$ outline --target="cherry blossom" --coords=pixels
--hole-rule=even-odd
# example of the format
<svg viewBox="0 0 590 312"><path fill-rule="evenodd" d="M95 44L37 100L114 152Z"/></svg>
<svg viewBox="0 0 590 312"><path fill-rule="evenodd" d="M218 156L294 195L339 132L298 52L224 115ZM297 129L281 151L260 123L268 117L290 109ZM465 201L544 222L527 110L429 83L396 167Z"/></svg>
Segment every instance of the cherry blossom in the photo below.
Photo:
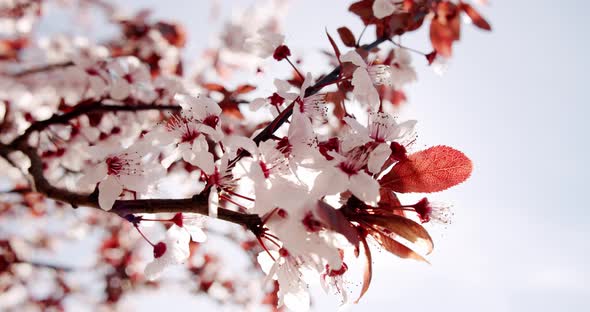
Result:
<svg viewBox="0 0 590 312"><path fill-rule="evenodd" d="M154 260L145 267L145 275L147 279L153 280L159 277L167 267L184 263L188 258L190 254L189 249L189 243L191 236L189 232L175 225L174 225L167 231L165 240L154 245Z"/></svg>
<svg viewBox="0 0 590 312"><path fill-rule="evenodd" d="M379 172L385 162L391 154L391 150L388 143L396 141L402 144L414 141L414 127L417 121L411 120L398 124L393 116L387 113L381 112L371 112L369 115L369 121L367 129L355 119L350 117L344 117L345 122L351 127L353 134L356 138L344 141L343 146L344 150L350 150L355 147L365 144L372 141L377 144L370 153L368 161L368 170L373 173Z"/></svg>
<svg viewBox="0 0 590 312"><path fill-rule="evenodd" d="M375 87L377 85L392 85L392 77L391 68L386 65L368 65L356 51L351 51L339 57L342 62L350 62L357 66L357 67L353 73L352 84L354 87L353 93L358 101L365 104L374 111L378 109L380 102L379 95Z"/></svg>
<svg viewBox="0 0 590 312"><path fill-rule="evenodd" d="M379 199L379 183L370 175L365 170L368 164L371 150L363 146L358 146L343 154L332 152L327 153L334 159L327 161L326 167L320 172L315 181L314 188L314 195L320 197L326 195L334 195L348 190L360 199L370 204L376 204Z"/></svg>
<svg viewBox="0 0 590 312"><path fill-rule="evenodd" d="M213 156L209 151L208 138L215 142L220 140L224 136L219 126L219 115L222 111L217 104L210 99L206 98L196 98L184 95L179 95L175 97L184 107L180 114L176 114L170 117L160 129L152 132L148 135L149 140L152 140L155 144L164 146L172 144L176 147L169 156L162 161L166 168L180 156L185 161L190 163L198 167L204 172L208 174L212 174L214 169L214 160Z"/></svg>
<svg viewBox="0 0 590 312"><path fill-rule="evenodd" d="M244 44L246 50L255 55L259 57L264 58L270 57L274 53L277 48L283 44L285 38L284 35L265 30L259 30L253 37L247 38Z"/></svg>
<svg viewBox="0 0 590 312"><path fill-rule="evenodd" d="M135 98L144 102L152 102L157 96L151 85L151 77L148 69L137 57L120 57L109 63L108 69L110 77L110 98L117 100L124 100L130 97Z"/></svg>
<svg viewBox="0 0 590 312"><path fill-rule="evenodd" d="M98 183L98 199L101 208L107 211L111 209L116 199L125 191L132 192L135 196L146 192L150 184L160 176L162 172L155 163L148 164L145 159L144 152L141 147L133 147L122 152L111 154L92 168L87 170L85 175L82 179L80 184L87 185L92 185Z"/></svg>
<svg viewBox="0 0 590 312"><path fill-rule="evenodd" d="M434 202L430 202L427 198L424 198L417 203L411 206L416 212L419 215L421 222L425 223L431 221L442 224L450 224L453 214L451 210L451 206L443 203Z"/></svg>
<svg viewBox="0 0 590 312"><path fill-rule="evenodd" d="M406 85L416 81L417 77L416 71L411 64L412 61L410 53L406 49L400 48L394 50L394 58L391 63L390 70L391 68L391 73L392 85L398 88L402 88Z"/></svg>
<svg viewBox="0 0 590 312"><path fill-rule="evenodd" d="M301 271L303 268L303 264L300 259L293 257L285 248L278 251L279 258L273 263L269 256L265 253L259 253L258 260L263 270L270 278L278 280L279 286L278 298L279 297L278 307L285 306L293 311L308 311L311 303L308 287L308 285L303 279Z"/></svg>
<svg viewBox="0 0 590 312"><path fill-rule="evenodd" d="M288 160L285 156L278 148L278 144L271 140L269 140L261 143L254 155L253 159L246 164L247 168L248 176L254 184L256 203L253 211L263 214L278 206L288 209L295 209L302 205L301 198L307 194L306 187L286 178L292 173Z"/></svg>

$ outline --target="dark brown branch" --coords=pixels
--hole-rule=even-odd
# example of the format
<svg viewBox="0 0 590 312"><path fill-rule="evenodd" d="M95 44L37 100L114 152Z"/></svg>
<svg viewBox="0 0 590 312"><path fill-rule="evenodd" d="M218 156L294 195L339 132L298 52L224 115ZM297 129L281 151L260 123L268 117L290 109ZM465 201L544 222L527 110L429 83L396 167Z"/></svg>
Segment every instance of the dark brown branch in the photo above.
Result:
<svg viewBox="0 0 590 312"><path fill-rule="evenodd" d="M97 102L93 102L91 103L78 105L72 110L66 113L59 115L54 114L52 117L44 120L35 122L26 129L25 132L15 139L11 145L17 146L22 142L26 141L33 132L44 130L51 125L60 124L66 124L70 121L80 116L94 112L132 112L150 110L171 110L176 111L181 109L181 107L177 105L156 105L152 104L130 105L120 105L104 104Z"/></svg>
<svg viewBox="0 0 590 312"><path fill-rule="evenodd" d="M50 184L43 174L43 164L41 159L34 148L24 142L15 147L0 143L0 156L7 158L10 153L15 151L19 151L25 154L30 160L31 164L28 170L33 179L34 185L33 189L37 192L41 193L52 199L71 204L75 209L79 206L83 206L100 209L98 201L97 193L83 194L72 192L66 189L56 187ZM110 211L124 218L128 215L140 213L172 213L179 212L194 213L208 215L208 203L206 194L185 199L157 199L125 200L117 200ZM246 214L237 212L221 208L218 208L218 218L230 222L242 225L255 232L261 227L261 221L258 215Z"/></svg>
<svg viewBox="0 0 590 312"><path fill-rule="evenodd" d="M8 75L14 78L20 78L29 75L39 73L46 72L74 65L73 61L68 61L66 62L49 64L37 67L35 67L23 70L18 72L12 73L8 73Z"/></svg>

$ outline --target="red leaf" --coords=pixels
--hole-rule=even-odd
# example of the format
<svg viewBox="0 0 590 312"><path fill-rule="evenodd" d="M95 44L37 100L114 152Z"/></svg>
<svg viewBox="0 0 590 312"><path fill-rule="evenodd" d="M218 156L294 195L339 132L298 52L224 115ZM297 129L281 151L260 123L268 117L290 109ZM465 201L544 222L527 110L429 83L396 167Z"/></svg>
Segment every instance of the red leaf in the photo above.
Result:
<svg viewBox="0 0 590 312"><path fill-rule="evenodd" d="M399 106L407 101L407 98L404 92L400 90L394 90L392 94L390 99L391 103L395 106Z"/></svg>
<svg viewBox="0 0 590 312"><path fill-rule="evenodd" d="M450 57L452 53L452 43L460 39L460 24L461 26L460 16L456 5L449 2L441 2L437 7L437 13L434 19L432 20L430 30L430 38L433 46L438 53L446 57Z"/></svg>
<svg viewBox="0 0 590 312"><path fill-rule="evenodd" d="M474 9L471 5L464 3L460 3L460 9L466 13L470 18L474 25L484 30L491 31L491 25L482 17L478 11Z"/></svg>
<svg viewBox="0 0 590 312"><path fill-rule="evenodd" d="M472 168L472 162L463 153L448 146L437 146L409 155L407 159L399 162L395 165L393 169L380 180L382 186L401 193L409 193L413 192L428 193L442 191L461 183L467 179L471 174Z"/></svg>
<svg viewBox="0 0 590 312"><path fill-rule="evenodd" d="M219 84L213 83L206 83L201 86L210 91L212 91L222 92L226 91L225 87Z"/></svg>
<svg viewBox="0 0 590 312"><path fill-rule="evenodd" d="M432 65L432 64L436 58L437 53L436 50L433 50L432 52L425 55L426 58L428 62L428 65Z"/></svg>
<svg viewBox="0 0 590 312"><path fill-rule="evenodd" d="M429 263L425 258L408 247L400 243L388 236L380 232L369 229L369 234L385 249L391 253L401 258L408 259L413 259L424 262Z"/></svg>
<svg viewBox="0 0 590 312"><path fill-rule="evenodd" d="M422 250L428 255L434 248L432 240L426 229L419 224L411 220L401 216L395 215L390 215L386 216L380 215L364 215L358 219L360 220L361 224L370 229L379 231L386 235L390 235L394 234L399 236L410 242Z"/></svg>
<svg viewBox="0 0 590 312"><path fill-rule="evenodd" d="M340 63L340 56L341 54L338 47L331 36L330 35L326 30L326 34L337 58L339 63Z"/></svg>
<svg viewBox="0 0 590 312"><path fill-rule="evenodd" d="M365 25L374 24L379 21L374 15L373 12L372 7L374 0L362 0L354 3L349 7L349 11L359 16L362 20Z"/></svg>
<svg viewBox="0 0 590 312"><path fill-rule="evenodd" d="M349 47L355 47L356 45L356 39L354 35L351 31L351 30L346 27L341 27L337 29L338 34L339 34L341 39L344 44L345 45Z"/></svg>
<svg viewBox="0 0 590 312"><path fill-rule="evenodd" d="M371 252L366 239L366 234L364 234L361 240L366 258L366 265L365 270L363 276L363 284L361 292L359 296L354 303L358 303L360 300L368 290L372 279L372 257Z"/></svg>
<svg viewBox="0 0 590 312"><path fill-rule="evenodd" d="M257 87L247 84L243 85L238 86L234 92L236 94L243 94L248 93L255 90L256 88Z"/></svg>
<svg viewBox="0 0 590 312"><path fill-rule="evenodd" d="M315 211L315 215L323 224L328 229L341 234L354 246L358 249L360 236L348 219L344 216L340 210L334 208L322 201L320 201L316 207Z"/></svg>

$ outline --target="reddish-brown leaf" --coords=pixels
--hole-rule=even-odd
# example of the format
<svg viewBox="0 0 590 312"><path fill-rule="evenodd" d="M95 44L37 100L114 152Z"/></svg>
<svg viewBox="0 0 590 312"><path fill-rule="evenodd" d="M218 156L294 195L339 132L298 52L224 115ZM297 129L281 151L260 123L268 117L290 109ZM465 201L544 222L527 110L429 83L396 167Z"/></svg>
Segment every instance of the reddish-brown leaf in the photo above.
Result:
<svg viewBox="0 0 590 312"><path fill-rule="evenodd" d="M457 7L453 3L447 2L442 2L437 7L437 13L434 19L432 20L430 30L430 36L431 42L435 50L442 56L449 57L452 55L452 43L460 39L460 24L461 26L460 16Z"/></svg>
<svg viewBox="0 0 590 312"><path fill-rule="evenodd" d="M391 103L395 106L399 106L407 101L407 98L404 92L400 90L394 90L391 95L390 99Z"/></svg>
<svg viewBox="0 0 590 312"><path fill-rule="evenodd" d="M401 204L398 197L394 192L389 189L385 188L381 188L380 191L380 199L378 204L379 208L384 209L386 209L391 212L396 212L398 211ZM404 214L399 214L402 215Z"/></svg>
<svg viewBox="0 0 590 312"><path fill-rule="evenodd" d="M354 35L351 30L346 27L341 27L337 29L337 31L341 39L345 46L351 47L355 47L356 45L356 39Z"/></svg>
<svg viewBox="0 0 590 312"><path fill-rule="evenodd" d="M339 63L340 63L340 56L341 54L338 47L333 39L330 34L326 31L326 34L337 58Z"/></svg>
<svg viewBox="0 0 590 312"><path fill-rule="evenodd" d="M414 192L427 193L442 191L461 183L467 179L471 174L472 170L472 164L471 160L461 152L450 147L446 146L435 146L425 150L409 155L408 158L397 163L380 181L382 186L401 193L410 193Z"/></svg>
<svg viewBox="0 0 590 312"><path fill-rule="evenodd" d="M359 243L359 235L357 231L346 217L342 213L340 210L336 209L322 201L320 201L316 207L314 213L317 218L321 221L324 226L330 230L341 234L354 246L358 249Z"/></svg>
<svg viewBox="0 0 590 312"><path fill-rule="evenodd" d="M354 303L358 303L360 300L368 290L372 279L372 257L370 249L368 243L366 239L366 234L363 234L363 236L361 240L366 258L366 262L365 269L363 276L363 285L359 296Z"/></svg>
<svg viewBox="0 0 590 312"><path fill-rule="evenodd" d="M338 120L342 120L345 115L344 104L344 100L346 99L345 95L343 91L339 89L338 91L330 92L326 92L325 100L329 103L334 103L334 114L337 118Z"/></svg>
<svg viewBox="0 0 590 312"><path fill-rule="evenodd" d="M429 263L429 261L422 256L406 246L398 242L394 239L378 231L370 230L369 228L369 233L384 249L397 256L401 258L408 259L413 259L424 262Z"/></svg>
<svg viewBox="0 0 590 312"><path fill-rule="evenodd" d="M225 87L219 84L213 83L206 83L202 85L202 87L210 91L222 92L226 91Z"/></svg>
<svg viewBox="0 0 590 312"><path fill-rule="evenodd" d="M374 15L373 12L372 7L374 0L363 0L354 3L349 7L349 11L359 16L365 25L374 24L379 21Z"/></svg>
<svg viewBox="0 0 590 312"><path fill-rule="evenodd" d="M380 215L363 215L359 220L373 230L378 230L386 234L395 234L405 239L424 251L424 253L429 254L433 249L433 242L428 232L419 224L411 220L401 216L395 215L390 215L386 216Z"/></svg>
<svg viewBox="0 0 590 312"><path fill-rule="evenodd" d="M238 86L234 92L236 94L243 94L251 92L257 89L255 88L257 87L247 84L243 85Z"/></svg>
<svg viewBox="0 0 590 312"><path fill-rule="evenodd" d="M468 15L474 25L484 30L491 31L491 26L481 15L481 14L470 5L466 3L460 3L460 9Z"/></svg>

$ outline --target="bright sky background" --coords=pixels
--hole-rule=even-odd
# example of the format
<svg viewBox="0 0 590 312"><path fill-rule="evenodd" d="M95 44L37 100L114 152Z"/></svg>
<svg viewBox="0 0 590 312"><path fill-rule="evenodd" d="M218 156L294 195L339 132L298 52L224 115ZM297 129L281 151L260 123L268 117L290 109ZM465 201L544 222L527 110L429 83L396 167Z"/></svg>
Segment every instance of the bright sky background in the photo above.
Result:
<svg viewBox="0 0 590 312"><path fill-rule="evenodd" d="M420 80L408 92L410 102L402 113L419 121L419 144L426 146L445 144L462 150L474 161L475 168L472 178L465 184L438 195L436 199L454 202L455 223L434 236L436 245L430 266L398 259L382 253L375 257L374 281L371 288L359 305L352 307L350 311L494 311L588 311L590 250L589 207L583 194L589 170L584 161L590 159L587 136L590 132L586 120L589 110L583 92L589 66L590 46L587 42L590 22L584 14L590 10L590 3L581 0L541 1L526 0L512 1L490 0L491 6L481 10L494 27L493 33L485 33L466 25L447 74L441 78L432 73L421 57L414 57ZM312 52L330 48L323 32L326 27L333 35L339 26L348 25L357 35L362 28L358 20L346 11L346 6L353 1L331 0L294 0L286 22L286 39L296 55L303 51ZM121 3L130 9L152 7L157 16L180 21L187 26L190 43L188 56L196 56L211 40L211 31L218 30L218 24L210 25L208 20L210 1L152 0L129 0ZM170 294L160 294L152 301L144 301L141 310L158 311L163 307L169 308ZM403 39L406 45L427 51L427 32L422 32ZM313 304L316 311L331 311L337 305L322 293ZM245 7L251 0L221 0L224 15L234 5ZM189 303L203 311L208 309L187 296L177 308L186 309ZM317 73L312 65L324 59L316 55L308 60L303 69Z"/></svg>

